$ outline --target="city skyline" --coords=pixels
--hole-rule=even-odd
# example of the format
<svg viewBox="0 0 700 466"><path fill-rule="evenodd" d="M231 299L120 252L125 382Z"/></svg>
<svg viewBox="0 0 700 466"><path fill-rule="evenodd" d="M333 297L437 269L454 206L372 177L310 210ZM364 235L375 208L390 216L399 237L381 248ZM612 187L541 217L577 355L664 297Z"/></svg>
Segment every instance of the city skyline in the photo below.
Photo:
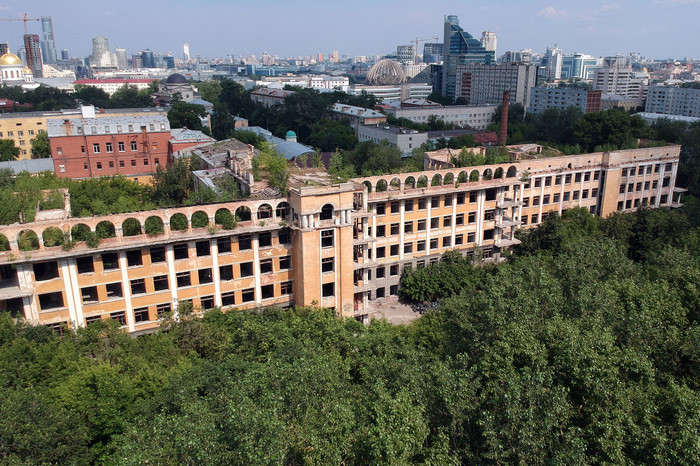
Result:
<svg viewBox="0 0 700 466"><path fill-rule="evenodd" d="M70 56L87 57L91 52L92 38L102 35L109 39L112 47L126 48L130 55L146 48L163 53L171 49L174 56L181 57L183 42L190 43L192 57L223 58L229 55L262 55L263 51L283 57L312 56L337 50L345 56L390 54L400 44L408 44L417 38L441 37L444 15L458 15L463 29L479 39L482 31L494 31L498 38L498 56L506 51L527 48L539 53L556 44L566 53L580 52L603 56L634 52L655 59L693 57L700 58L696 44L700 41L700 31L692 24L700 11L700 0L599 1L586 4L578 2L545 0L521 4L511 0L501 0L484 5L474 2L443 1L428 13L424 3L411 0L398 3L377 4L363 0L347 5L309 0L298 2L269 1L264 8L248 4L234 5L218 0L211 1L202 6L179 0L170 1L167 12L157 5L126 0L117 4L96 4L78 0L70 11L44 0L37 0L29 7L25 2L12 1L0 3L0 17L19 18L26 12L32 18L52 16L57 49L69 49ZM19 22L3 22L1 42L9 42L12 52L22 46L23 25ZM28 23L29 34L41 34L41 24L33 21Z"/></svg>

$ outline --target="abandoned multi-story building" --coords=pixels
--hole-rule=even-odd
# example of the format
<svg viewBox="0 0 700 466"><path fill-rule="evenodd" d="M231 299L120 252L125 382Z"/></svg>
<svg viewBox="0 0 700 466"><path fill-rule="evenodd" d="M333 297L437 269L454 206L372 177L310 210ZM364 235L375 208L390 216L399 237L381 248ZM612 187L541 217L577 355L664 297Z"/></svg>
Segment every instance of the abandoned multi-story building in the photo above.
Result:
<svg viewBox="0 0 700 466"><path fill-rule="evenodd" d="M337 185L292 187L284 197L259 199L86 218L74 218L65 210L41 212L33 223L6 225L0 231L10 246L0 253L0 308L6 308L30 322L59 328L84 326L98 319L115 318L131 333L156 328L163 313L176 312L180 302L190 301L195 309L243 309L261 306L315 305L335 308L340 315L364 319L372 305L397 293L401 273L405 267L418 267L437 261L444 252L455 249L469 255L477 251L486 260L497 260L504 249L516 244L515 230L540 224L549 213L580 206L601 217L642 206L671 207L680 205L680 189L676 185L680 146L670 146L556 157L528 159L502 164L358 178ZM97 249L80 242L71 249L44 244L48 232L95 231L101 239Z"/></svg>

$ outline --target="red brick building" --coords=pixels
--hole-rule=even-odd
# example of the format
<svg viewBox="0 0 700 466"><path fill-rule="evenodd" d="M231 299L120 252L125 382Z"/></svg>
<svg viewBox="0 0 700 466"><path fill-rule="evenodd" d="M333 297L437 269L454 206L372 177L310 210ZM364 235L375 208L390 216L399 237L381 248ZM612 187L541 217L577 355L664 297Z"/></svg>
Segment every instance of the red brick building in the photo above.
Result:
<svg viewBox="0 0 700 466"><path fill-rule="evenodd" d="M60 177L77 179L119 175L130 177L148 177L154 173L158 165L167 165L169 155L169 142L171 135L167 117L160 115L146 115L142 116L60 119L47 120L47 126L55 172Z"/></svg>

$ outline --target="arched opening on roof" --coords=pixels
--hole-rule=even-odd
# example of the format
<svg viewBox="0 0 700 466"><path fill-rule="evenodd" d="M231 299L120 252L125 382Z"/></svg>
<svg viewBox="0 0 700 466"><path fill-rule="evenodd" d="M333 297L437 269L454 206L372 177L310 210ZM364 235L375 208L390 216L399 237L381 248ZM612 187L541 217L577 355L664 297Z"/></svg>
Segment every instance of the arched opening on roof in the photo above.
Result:
<svg viewBox="0 0 700 466"><path fill-rule="evenodd" d="M91 234L91 230L89 226L82 223L80 223L73 226L71 230L71 235L72 241L76 242L83 241L87 241Z"/></svg>
<svg viewBox="0 0 700 466"><path fill-rule="evenodd" d="M145 222L145 233L150 236L155 236L159 235L164 234L164 226L163 222L161 218L157 216L149 216Z"/></svg>
<svg viewBox="0 0 700 466"><path fill-rule="evenodd" d="M279 220L286 220L290 219L291 211L291 207L289 203L285 201L286 202L281 202L277 205L276 210L276 215Z"/></svg>
<svg viewBox="0 0 700 466"><path fill-rule="evenodd" d="M444 185L446 186L453 185L455 180L454 181L454 177L453 173L449 172L445 174L444 179Z"/></svg>
<svg viewBox="0 0 700 466"><path fill-rule="evenodd" d="M216 211L215 216L215 224L221 226L225 230L230 230L235 228L235 224L234 217L230 210L226 208L221 208Z"/></svg>
<svg viewBox="0 0 700 466"><path fill-rule="evenodd" d="M191 218L192 228L207 228L209 225L209 219L207 214L203 211L197 211L193 213Z"/></svg>
<svg viewBox="0 0 700 466"><path fill-rule="evenodd" d="M466 171L462 171L458 174L458 178L457 179L459 183L466 183L468 180L468 176Z"/></svg>
<svg viewBox="0 0 700 466"><path fill-rule="evenodd" d="M114 224L108 221L101 221L96 225L95 232L98 239L103 239L116 237L116 233Z"/></svg>
<svg viewBox="0 0 700 466"><path fill-rule="evenodd" d="M503 178L503 168L499 167L495 170L494 175L494 179L499 179Z"/></svg>
<svg viewBox="0 0 700 466"><path fill-rule="evenodd" d="M64 234L59 228L55 227L49 227L42 232L43 243L45 247L50 247L59 246L64 243Z"/></svg>
<svg viewBox="0 0 700 466"><path fill-rule="evenodd" d="M0 234L0 251L8 251L10 250L10 246L8 238L3 234Z"/></svg>
<svg viewBox="0 0 700 466"><path fill-rule="evenodd" d="M171 231L186 231L188 228L188 223L187 218L184 214L180 213L175 213L177 214L172 215L170 219L170 227Z"/></svg>
<svg viewBox="0 0 700 466"><path fill-rule="evenodd" d="M507 171L506 176L508 178L516 177L517 173L517 168L514 166L510 166Z"/></svg>
<svg viewBox="0 0 700 466"><path fill-rule="evenodd" d="M436 174L432 177L431 182L431 187L435 187L443 185L442 184L442 177L440 174Z"/></svg>
<svg viewBox="0 0 700 466"><path fill-rule="evenodd" d="M428 183L428 178L426 175L422 175L418 177L417 184L417 188L423 188L427 187Z"/></svg>
<svg viewBox="0 0 700 466"><path fill-rule="evenodd" d="M386 192L388 188L387 180L381 179L377 182L376 188L376 192Z"/></svg>
<svg viewBox="0 0 700 466"><path fill-rule="evenodd" d="M493 170L492 170L489 168L488 168L484 170L483 174L482 179L487 180L491 180L493 177Z"/></svg>
<svg viewBox="0 0 700 466"><path fill-rule="evenodd" d="M251 213L250 209L246 206L240 206L236 209L235 214L235 218L237 222L246 221L250 221L251 219Z"/></svg>
<svg viewBox="0 0 700 466"><path fill-rule="evenodd" d="M264 204L260 205L257 211L257 216L258 220L264 220L272 218L272 209L271 205L267 204Z"/></svg>
<svg viewBox="0 0 700 466"><path fill-rule="evenodd" d="M371 193L372 191L372 184L368 181L363 181L363 183L362 183L367 189L368 193Z"/></svg>
<svg viewBox="0 0 700 466"><path fill-rule="evenodd" d="M404 182L404 188L407 189L414 189L416 186L416 181L414 177L412 176L410 176L406 178Z"/></svg>
<svg viewBox="0 0 700 466"><path fill-rule="evenodd" d="M332 220L334 216L334 206L330 204L325 204L322 208L320 213L319 220Z"/></svg>
<svg viewBox="0 0 700 466"><path fill-rule="evenodd" d="M470 174L470 182L476 182L480 180L480 175L478 171L477 170L473 170Z"/></svg>
<svg viewBox="0 0 700 466"><path fill-rule="evenodd" d="M393 177L395 178L392 178L389 184L390 188L390 190L394 191L395 190L400 190L401 184L401 182L399 178L397 177Z"/></svg>
<svg viewBox="0 0 700 466"><path fill-rule="evenodd" d="M137 219L133 218L127 218L122 224L122 229L123 235L127 237L134 236L142 234L141 224Z"/></svg>
<svg viewBox="0 0 700 466"><path fill-rule="evenodd" d="M39 249L39 240L37 235L34 231L30 230L22 230L18 235L17 242L18 240L18 247L20 251L30 251Z"/></svg>

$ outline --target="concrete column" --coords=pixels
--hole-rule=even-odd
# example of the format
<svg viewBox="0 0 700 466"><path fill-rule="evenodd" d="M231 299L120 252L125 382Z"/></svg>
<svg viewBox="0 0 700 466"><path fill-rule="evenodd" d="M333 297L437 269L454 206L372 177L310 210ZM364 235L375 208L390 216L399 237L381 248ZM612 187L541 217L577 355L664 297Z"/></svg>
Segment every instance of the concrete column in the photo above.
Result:
<svg viewBox="0 0 700 466"><path fill-rule="evenodd" d="M400 202L400 218L399 237L400 235L399 242L399 259L402 260L404 259L404 235L405 235L404 231L405 209L405 199Z"/></svg>
<svg viewBox="0 0 700 466"><path fill-rule="evenodd" d="M168 267L168 276L171 293L172 307L173 311L173 317L176 318L178 317L177 310L178 299L177 288L177 283L176 274L174 266L174 258L173 245L169 243L166 247L166 259Z"/></svg>
<svg viewBox="0 0 700 466"><path fill-rule="evenodd" d="M456 227L456 221L457 199L457 195L453 194L452 199L452 203L451 226L451 240L450 244L453 249L455 245ZM466 203L466 198L465 201Z"/></svg>
<svg viewBox="0 0 700 466"><path fill-rule="evenodd" d="M85 326L82 308L81 295L77 280L77 273L75 269L75 258L65 259L59 261L59 265L61 269L61 274L63 279L65 294L69 311L70 319L74 323L76 328Z"/></svg>
<svg viewBox="0 0 700 466"><path fill-rule="evenodd" d="M479 189L477 197L477 210L476 214L477 218L477 228L475 242L477 246L481 246L483 242L484 222L485 200L485 190Z"/></svg>
<svg viewBox="0 0 700 466"><path fill-rule="evenodd" d="M128 265L126 256L126 252L122 250L123 251L119 251L119 261L122 280L122 286L125 304L126 323L130 332L134 332L134 327L135 321L133 311L133 306L131 300L131 292L130 283L128 275Z"/></svg>
<svg viewBox="0 0 700 466"><path fill-rule="evenodd" d="M258 234L254 234L253 238L254 266L255 290L255 294L256 302L259 306L261 303L261 279L259 251L259 247Z"/></svg>
<svg viewBox="0 0 700 466"><path fill-rule="evenodd" d="M215 288L214 305L220 307L222 306L221 292L220 281L220 274L218 260L218 241L215 239L210 240L210 245L212 256L212 264L213 280Z"/></svg>
<svg viewBox="0 0 700 466"><path fill-rule="evenodd" d="M118 241L122 241L124 237L123 234L123 230L121 226L121 225L119 226L115 226L115 235Z"/></svg>
<svg viewBox="0 0 700 466"><path fill-rule="evenodd" d="M431 232L431 217L432 201L432 197L427 199L426 222L426 242L425 255L427 256L431 254L430 250Z"/></svg>

